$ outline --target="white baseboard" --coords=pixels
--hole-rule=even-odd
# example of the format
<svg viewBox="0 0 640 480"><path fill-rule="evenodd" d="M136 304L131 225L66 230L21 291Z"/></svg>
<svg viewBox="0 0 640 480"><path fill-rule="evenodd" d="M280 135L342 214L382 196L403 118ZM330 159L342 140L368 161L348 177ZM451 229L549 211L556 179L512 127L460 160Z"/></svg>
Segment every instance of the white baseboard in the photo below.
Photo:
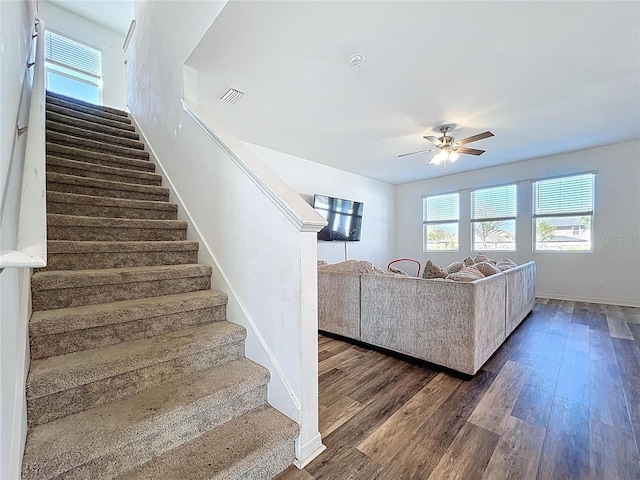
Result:
<svg viewBox="0 0 640 480"><path fill-rule="evenodd" d="M319 431L316 435L300 446L299 439L295 441L295 453L296 457L294 464L297 468L302 469L307 465L325 450L326 446L322 444L322 440Z"/></svg>
<svg viewBox="0 0 640 480"><path fill-rule="evenodd" d="M626 302L622 302L613 300L594 297L585 297L555 294L539 292L536 292L536 297L552 299L559 300L601 304L640 308L640 303Z"/></svg>

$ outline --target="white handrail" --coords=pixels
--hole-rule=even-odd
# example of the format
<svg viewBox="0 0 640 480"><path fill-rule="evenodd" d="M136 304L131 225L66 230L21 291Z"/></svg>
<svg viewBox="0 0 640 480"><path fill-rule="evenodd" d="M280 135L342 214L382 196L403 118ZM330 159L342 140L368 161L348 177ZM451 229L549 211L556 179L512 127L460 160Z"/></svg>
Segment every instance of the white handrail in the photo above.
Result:
<svg viewBox="0 0 640 480"><path fill-rule="evenodd" d="M27 68L33 68L33 75L31 96L30 100L24 163L22 179L16 250L9 250L0 252L0 270L9 267L36 268L45 266L47 253L46 182L45 123L45 93L44 38L45 25L43 20L36 20L36 45L33 63Z"/></svg>

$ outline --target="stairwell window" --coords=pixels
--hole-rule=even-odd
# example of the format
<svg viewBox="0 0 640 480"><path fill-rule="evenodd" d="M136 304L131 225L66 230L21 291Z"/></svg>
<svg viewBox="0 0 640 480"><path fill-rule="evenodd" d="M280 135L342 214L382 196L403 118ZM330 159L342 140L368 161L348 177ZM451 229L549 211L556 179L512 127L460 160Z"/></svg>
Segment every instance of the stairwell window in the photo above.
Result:
<svg viewBox="0 0 640 480"><path fill-rule="evenodd" d="M535 251L546 252L593 252L593 228L595 175L591 173L541 180L533 183L533 210L535 238Z"/></svg>
<svg viewBox="0 0 640 480"><path fill-rule="evenodd" d="M517 184L478 189L471 192L472 247L474 251L483 251L487 250L500 251L516 251L516 238L515 234L517 209Z"/></svg>
<svg viewBox="0 0 640 480"><path fill-rule="evenodd" d="M46 88L50 91L95 104L102 104L102 66L101 51L51 31L45 31L45 54Z"/></svg>
<svg viewBox="0 0 640 480"><path fill-rule="evenodd" d="M443 194L423 197L423 249L425 252L430 251L458 251L459 247L458 235L459 231L459 193L455 193Z"/></svg>

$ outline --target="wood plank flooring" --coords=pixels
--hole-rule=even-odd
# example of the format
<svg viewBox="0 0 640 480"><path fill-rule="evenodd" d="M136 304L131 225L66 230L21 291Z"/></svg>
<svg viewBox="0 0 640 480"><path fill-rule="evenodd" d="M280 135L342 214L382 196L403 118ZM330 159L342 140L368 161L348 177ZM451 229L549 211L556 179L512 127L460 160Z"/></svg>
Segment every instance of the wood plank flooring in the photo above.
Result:
<svg viewBox="0 0 640 480"><path fill-rule="evenodd" d="M636 308L543 299L538 299L533 311L503 345L471 380L463 380L444 372L325 336L319 335L319 411L320 431L327 449L303 470L292 467L278 476L277 480L395 480L458 479L462 480L541 479L640 480L640 309Z"/></svg>

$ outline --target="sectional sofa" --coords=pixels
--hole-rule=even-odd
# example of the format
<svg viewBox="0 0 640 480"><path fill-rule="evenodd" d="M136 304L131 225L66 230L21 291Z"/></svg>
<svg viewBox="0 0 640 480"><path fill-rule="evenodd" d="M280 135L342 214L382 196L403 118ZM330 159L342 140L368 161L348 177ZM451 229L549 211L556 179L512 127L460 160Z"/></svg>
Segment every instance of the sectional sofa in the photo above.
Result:
<svg viewBox="0 0 640 480"><path fill-rule="evenodd" d="M534 307L536 262L530 262L472 282L459 282L377 274L342 272L318 271L318 294L319 330L331 333L413 357L469 375L474 375Z"/></svg>

